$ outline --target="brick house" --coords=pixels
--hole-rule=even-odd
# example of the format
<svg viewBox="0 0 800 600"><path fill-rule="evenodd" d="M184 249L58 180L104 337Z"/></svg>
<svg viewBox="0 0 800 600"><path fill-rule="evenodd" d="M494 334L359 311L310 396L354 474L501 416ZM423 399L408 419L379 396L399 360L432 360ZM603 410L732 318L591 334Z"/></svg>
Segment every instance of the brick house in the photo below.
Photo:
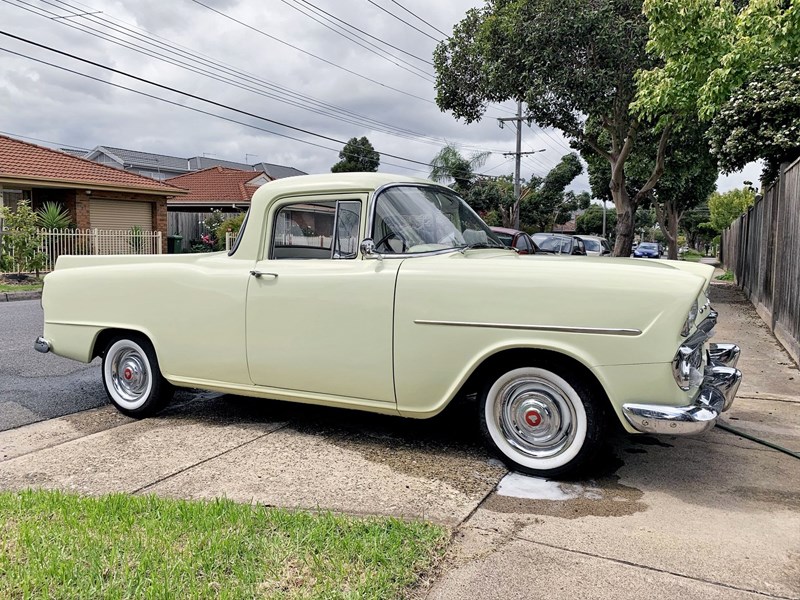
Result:
<svg viewBox="0 0 800 600"><path fill-rule="evenodd" d="M51 201L62 205L68 212L71 220L78 229L127 230L138 225L144 231L161 231L163 251L166 251L167 221L167 200L185 194L187 190L143 176L76 157L65 153L0 135L0 205L14 207L22 199L30 200L34 209L38 209L46 202Z"/></svg>

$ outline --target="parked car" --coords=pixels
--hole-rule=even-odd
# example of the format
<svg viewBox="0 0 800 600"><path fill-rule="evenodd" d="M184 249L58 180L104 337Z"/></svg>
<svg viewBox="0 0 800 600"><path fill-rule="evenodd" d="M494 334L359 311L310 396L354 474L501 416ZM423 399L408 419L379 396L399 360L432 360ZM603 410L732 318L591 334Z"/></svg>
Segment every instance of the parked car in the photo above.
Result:
<svg viewBox="0 0 800 600"><path fill-rule="evenodd" d="M489 228L494 232L499 240L507 247L516 249L519 254L527 255L528 254L535 254L538 250L537 246L530 236L526 232L514 229L498 227Z"/></svg>
<svg viewBox="0 0 800 600"><path fill-rule="evenodd" d="M541 253L564 255L586 255L586 250L582 240L572 236L562 234L550 233L535 233L532 238Z"/></svg>
<svg viewBox="0 0 800 600"><path fill-rule="evenodd" d="M607 256L612 254L612 249L608 241L604 238L599 236L579 235L573 236L583 241L587 256Z"/></svg>
<svg viewBox="0 0 800 600"><path fill-rule="evenodd" d="M509 250L453 190L424 180L377 173L344 173L285 178L265 184L256 193L232 251L190 255L60 256L43 289L44 329L34 348L84 362L102 356L102 381L111 402L126 415L143 417L157 413L180 387L354 409L417 418L431 418L451 403L477 398L477 417L484 440L511 468L552 478L584 469L606 436L607 417L631 433L681 435L705 432L732 403L742 375L735 367L740 350L733 344L708 344L717 319L706 294L714 268L688 261L653 264L621 258L614 261L562 260L521 256Z"/></svg>
<svg viewBox="0 0 800 600"><path fill-rule="evenodd" d="M660 246L658 243L650 242L641 242L633 252L633 256L636 258L660 258L661 254L660 250Z"/></svg>

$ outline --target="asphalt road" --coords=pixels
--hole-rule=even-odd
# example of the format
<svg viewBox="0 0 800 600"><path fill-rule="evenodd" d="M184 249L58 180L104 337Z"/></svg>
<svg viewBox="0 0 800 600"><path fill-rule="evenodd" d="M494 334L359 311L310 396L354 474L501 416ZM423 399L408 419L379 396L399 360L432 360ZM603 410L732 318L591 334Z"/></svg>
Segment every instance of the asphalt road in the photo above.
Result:
<svg viewBox="0 0 800 600"><path fill-rule="evenodd" d="M100 377L100 360L96 359L89 365L66 359L50 354L40 354L33 349L33 340L42 333L43 315L39 300L0 302L0 431L100 406L108 402Z"/></svg>

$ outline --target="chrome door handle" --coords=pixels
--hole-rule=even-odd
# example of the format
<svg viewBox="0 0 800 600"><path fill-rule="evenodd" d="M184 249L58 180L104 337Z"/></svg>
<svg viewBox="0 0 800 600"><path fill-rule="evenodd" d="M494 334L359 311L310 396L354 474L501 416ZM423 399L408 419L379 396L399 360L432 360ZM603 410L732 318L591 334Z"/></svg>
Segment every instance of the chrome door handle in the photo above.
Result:
<svg viewBox="0 0 800 600"><path fill-rule="evenodd" d="M256 270L252 270L251 269L250 274L256 278L261 278L262 276L266 276L275 278L279 277L277 273L263 272Z"/></svg>

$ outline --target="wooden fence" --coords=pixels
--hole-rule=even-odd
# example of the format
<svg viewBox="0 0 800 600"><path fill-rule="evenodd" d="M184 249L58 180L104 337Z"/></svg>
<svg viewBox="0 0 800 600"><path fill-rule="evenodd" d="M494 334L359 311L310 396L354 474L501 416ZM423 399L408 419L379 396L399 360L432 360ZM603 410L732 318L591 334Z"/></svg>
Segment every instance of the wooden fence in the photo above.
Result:
<svg viewBox="0 0 800 600"><path fill-rule="evenodd" d="M734 273L736 282L749 298L762 318L771 328L781 343L785 346L796 362L800 362L800 158L782 171L778 182L767 190L764 197L722 233L721 259L724 266Z"/></svg>
<svg viewBox="0 0 800 600"><path fill-rule="evenodd" d="M180 247L180 252L191 252L192 242L200 240L202 234L207 233L204 223L206 219L212 216L211 212L196 213L192 212L168 212L168 235L182 235Z"/></svg>

